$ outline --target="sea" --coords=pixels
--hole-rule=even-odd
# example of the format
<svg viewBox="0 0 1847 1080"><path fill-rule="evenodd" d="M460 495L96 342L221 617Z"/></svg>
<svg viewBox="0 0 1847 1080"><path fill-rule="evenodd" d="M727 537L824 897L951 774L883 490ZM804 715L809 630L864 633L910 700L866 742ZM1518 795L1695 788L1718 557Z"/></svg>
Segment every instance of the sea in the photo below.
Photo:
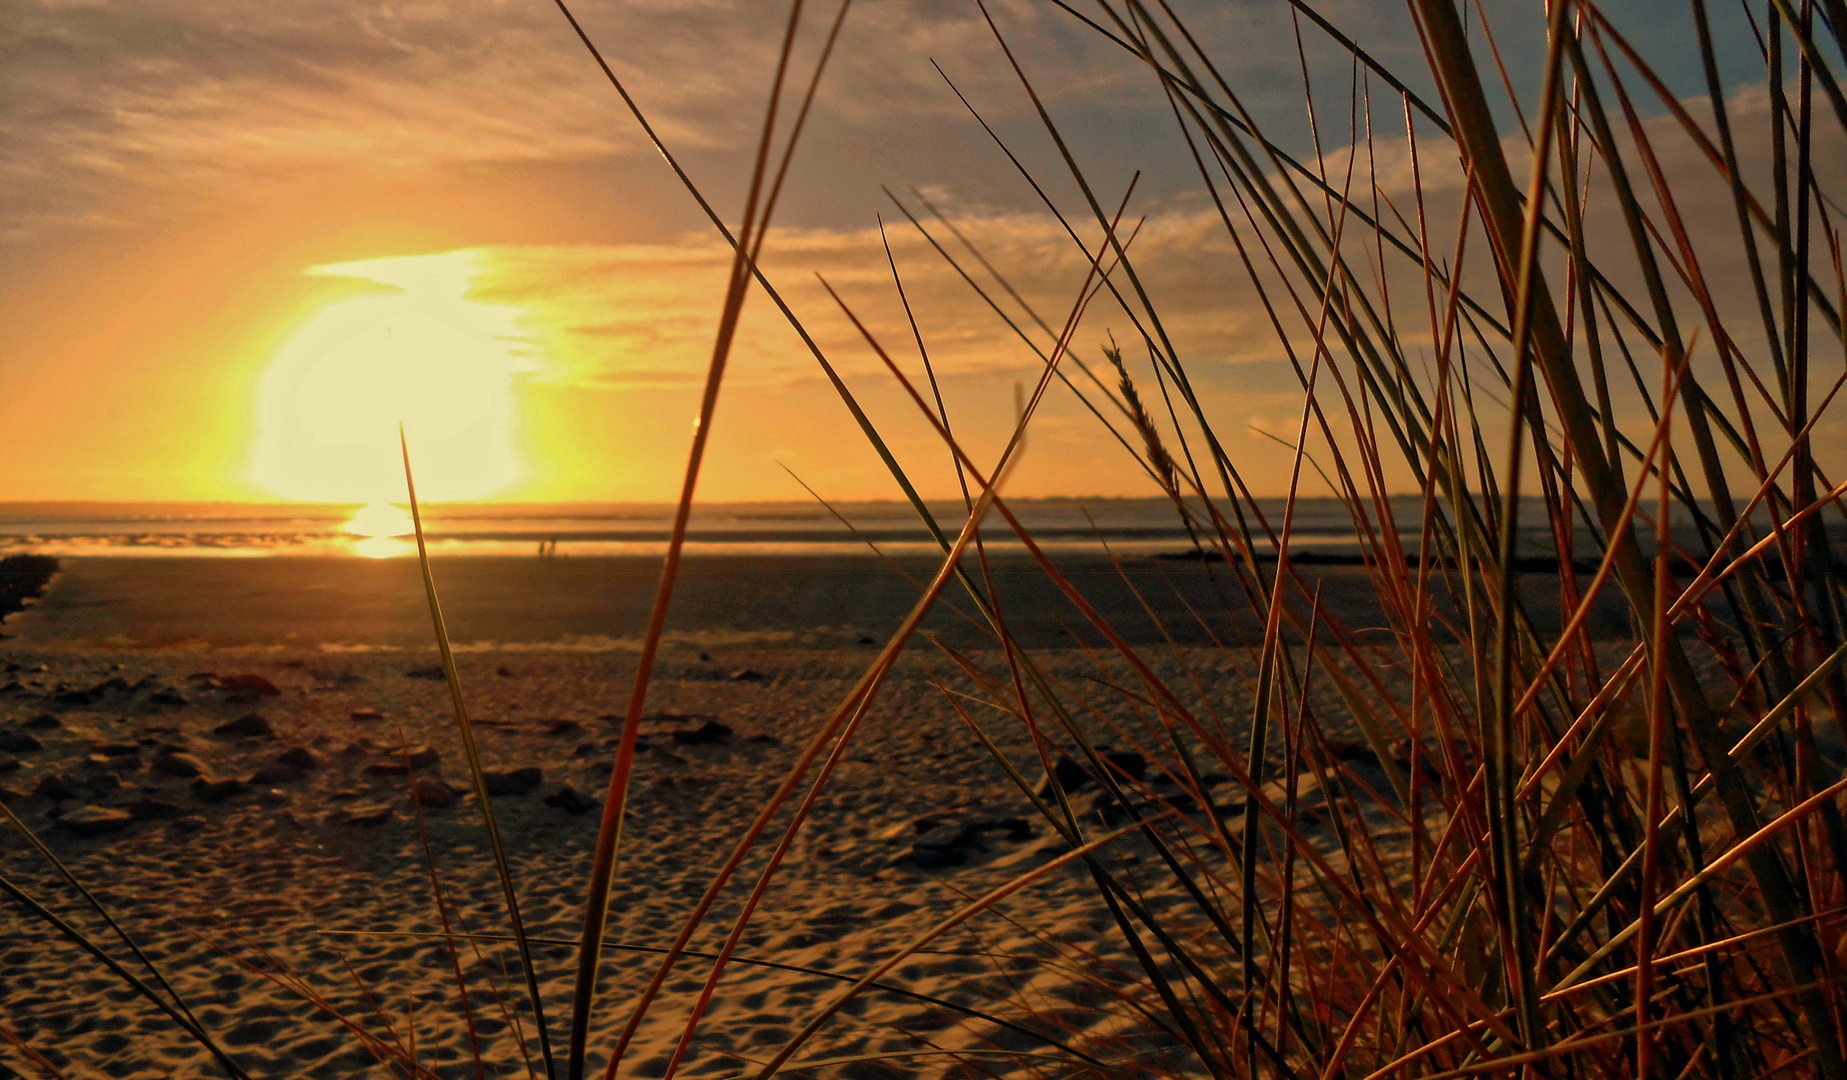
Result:
<svg viewBox="0 0 1847 1080"><path fill-rule="evenodd" d="M435 645L422 576L403 507L286 504L0 503L0 556L41 555L57 562L43 592L0 622L0 651L190 649L429 652ZM940 549L908 503L762 503L701 504L692 515L685 561L670 611L669 642L705 653L765 646L862 647L895 631L941 564ZM432 505L424 516L426 540L450 638L464 650L633 651L642 639L672 524L672 507L648 504ZM1204 557L1171 504L1159 499L1022 499L1008 504L1068 581L1131 642L1226 643L1262 632L1233 575ZM1289 518L1292 552L1326 614L1369 633L1388 623L1348 513L1335 499L1300 500ZM1004 521L992 516L982 530L985 577L1007 613L1010 632L1034 647L1098 646L1103 639L1057 582L1031 560ZM923 626L937 640L972 649L991 644L986 627L958 586L946 592ZM1525 575L1540 626L1556 622L1556 560ZM1521 553L1545 564L1553 540L1535 508L1521 534ZM1407 554L1418 550L1419 499L1394 499L1393 511ZM1620 596L1610 588L1596 631L1617 637L1631 631ZM966 516L960 501L930 504L940 528L953 535ZM1278 500L1260 505L1272 528L1282 529L1285 506ZM1579 562L1599 553L1580 546Z"/></svg>
<svg viewBox="0 0 1847 1080"><path fill-rule="evenodd" d="M113 557L250 557L292 555L383 557L412 554L410 520L401 507L313 504L0 503L0 555L30 552L62 558ZM658 556L666 551L675 507L664 504L475 504L441 504L422 509L425 537L433 554L492 556ZM829 504L776 502L699 504L691 516L687 554L786 555L927 554L939 548L912 505L889 500ZM1049 549L1142 554L1189 549L1193 541L1172 504L1164 499L1052 498L1011 501L1009 506L1038 542ZM1358 549L1346 509L1333 499L1300 500L1291 526L1294 542L1320 549ZM927 503L940 528L953 537L967 515L962 502ZM1019 543L999 514L992 514L983 533L984 542L1005 547ZM1402 500L1400 522L1414 533L1418 522L1416 500ZM1274 528L1281 528L1284 503L1278 499L1264 508Z"/></svg>

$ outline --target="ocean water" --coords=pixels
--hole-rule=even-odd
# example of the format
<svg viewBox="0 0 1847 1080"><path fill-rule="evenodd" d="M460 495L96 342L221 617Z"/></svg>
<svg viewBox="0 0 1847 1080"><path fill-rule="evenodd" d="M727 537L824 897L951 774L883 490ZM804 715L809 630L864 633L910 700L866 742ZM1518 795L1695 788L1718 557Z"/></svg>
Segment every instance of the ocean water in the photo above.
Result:
<svg viewBox="0 0 1847 1080"><path fill-rule="evenodd" d="M406 556L414 553L402 510L314 504L0 503L0 554L32 552L60 557L329 555ZM661 504L482 504L425 507L424 530L433 552L448 555L659 555L671 533L673 507ZM938 548L910 505L896 502L837 503L832 511L815 503L764 502L700 505L692 515L689 554L812 555L887 554L925 554ZM1031 499L1009 504L1038 541L1052 548L1133 553L1184 550L1192 544L1171 503L1158 499ZM1298 509L1294 532L1300 543L1322 547L1354 543L1346 513L1333 500L1311 500ZM932 504L939 526L952 536L966 517L961 503ZM983 540L1005 547L1019 544L999 514L991 514Z"/></svg>
<svg viewBox="0 0 1847 1080"><path fill-rule="evenodd" d="M60 567L42 596L0 626L0 651L19 648L166 649L431 650L431 624L414 546L401 538L360 535L348 527L362 511L374 531L391 532L391 508L286 505L0 504L0 555L33 552L57 557ZM669 622L670 639L685 648L722 652L748 645L861 647L894 631L940 565L940 552L907 504L837 504L842 521L814 503L721 504L699 507ZM635 648L645 628L672 519L667 506L601 504L566 506L439 506L425 516L432 561L452 639L467 650L567 649L619 653ZM1222 566L1186 557L1194 546L1171 506L1159 500L1048 499L1011 504L1063 575L1131 642L1231 641L1262 631ZM1347 512L1332 500L1305 500L1296 507L1290 530L1302 572L1320 592L1323 612L1355 628L1381 627L1387 622ZM996 516L983 529L991 577L1015 634L1033 645L1100 644L1085 618ZM929 634L959 646L980 647L987 635L957 587L952 587L924 625ZM1557 623L1554 572L1521 575L1540 626ZM1627 633L1627 617L1617 591L1607 589L1593 630L1608 635ZM1420 504L1404 498L1392 506L1406 553L1416 553ZM1552 540L1536 511L1522 537L1523 554L1546 556ZM940 526L953 533L963 522L960 503L935 505ZM1262 507L1275 528L1283 522L1281 501ZM1599 554L1580 538L1579 560Z"/></svg>

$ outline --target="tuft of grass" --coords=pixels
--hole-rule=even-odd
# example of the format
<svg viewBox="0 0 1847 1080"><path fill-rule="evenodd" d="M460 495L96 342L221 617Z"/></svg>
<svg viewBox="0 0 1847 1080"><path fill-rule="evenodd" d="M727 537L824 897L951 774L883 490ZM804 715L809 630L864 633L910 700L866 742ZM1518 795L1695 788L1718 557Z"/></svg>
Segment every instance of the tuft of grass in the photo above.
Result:
<svg viewBox="0 0 1847 1080"><path fill-rule="evenodd" d="M1002 27L978 4L993 44L957 60L1012 74L1078 200L1064 207L939 66L949 87L1082 254L1085 268L1045 318L954 220L892 203L1039 365L999 456L983 463L968 453L895 255L885 254L923 371L922 385L830 286L840 309L943 445L965 516L944 521L759 264L770 218L849 4L840 3L792 119L783 114L805 5L792 3L739 229L724 225L561 0L559 7L636 119L735 253L670 541L627 709L586 893L566 1058L554 1062L532 950L518 908L416 516L426 597L505 900L505 934L474 934L452 921L434 868L430 877L464 1022L475 1036L460 943L514 942L545 1075L585 1075L601 965L615 951L657 958L605 1057L616 1077L667 981L689 961L704 968L664 1072L682 1068L729 968L796 970L839 986L750 1077L884 1067L962 1076L1081 1077L1847 1076L1847 779L1837 750L1847 709L1847 479L1813 445L1838 413L1847 273L1819 144L1847 135L1840 4L1775 0L1749 11L1763 66L1768 169L1747 167L1704 0L1686 5L1708 100L1682 101L1594 0L1552 0L1534 98L1515 93L1486 4L1409 0L1422 69L1394 71L1306 0L1295 0L1306 130L1270 132L1170 0L1047 1L1076 27L1105 39L1159 94L1301 397L1282 505L1255 492L1203 387L1216 378L1164 315L1138 264L1132 183L1111 210ZM638 733L738 318L754 283L790 322L942 552L911 610L741 831L666 944L606 940ZM855 972L826 972L740 952L790 849L928 613L960 590L990 648L932 647L942 699L1062 847ZM1071 392L1180 516L1223 610L1128 585L1156 640L1131 634L1037 542L1004 493L1046 394ZM1057 1013L1023 992L978 1004L907 989L894 973L950 932L993 921L1027 932L1082 1009ZM908 1053L802 1053L856 998L878 991L981 1020L997 1035ZM1011 631L989 540L1004 531L1083 627L1088 678L1072 681ZM1360 565L1329 571L1296 552L1296 513L1319 479L1350 520ZM147 982L3 876L0 889L87 951L243 1076L163 981ZM1015 898L1054 875L1082 879L1104 927L1090 938L1031 924ZM410 1021L360 1024L268 961L256 966L332 1012L388 1068L424 1077ZM1310 47L1348 57L1344 117L1308 81ZM691 946L747 864L756 874L717 949ZM1685 208L1704 189L1722 191L1730 218L1690 222ZM1666 137L1692 145L1707 171L1671 172L1662 162ZM1412 166L1410 183L1387 184L1376 163L1389 138ZM1613 640L1592 630L1613 609L1625 626ZM1717 287L1744 268L1744 300Z"/></svg>

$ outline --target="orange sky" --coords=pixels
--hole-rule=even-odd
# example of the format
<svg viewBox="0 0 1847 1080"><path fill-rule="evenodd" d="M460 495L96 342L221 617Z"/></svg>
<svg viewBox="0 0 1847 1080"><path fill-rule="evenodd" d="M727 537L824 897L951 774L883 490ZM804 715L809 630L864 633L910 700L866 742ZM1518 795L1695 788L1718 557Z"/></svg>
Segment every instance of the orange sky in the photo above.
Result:
<svg viewBox="0 0 1847 1080"><path fill-rule="evenodd" d="M13 33L0 134L0 426L11 463L0 475L0 499L371 499L396 467L387 432L349 439L351 425L406 412L431 496L537 500L657 500L675 493L729 257L549 7L473 0L436 9L309 0L78 5L32 0L3 16ZM1086 261L943 85L928 60L938 59L1072 209L1081 206L973 10L915 0L856 8L795 170L765 265L930 496L955 491L946 454L813 278L824 273L913 376L922 368L886 267L874 216L881 213L956 426L979 456L997 452L1011 422L1013 382L1036 378L1039 362L884 199L883 183L921 213L914 186L940 204L1049 323L1062 324ZM1130 61L1047 6L1019 0L997 10L1098 186L1115 200L1138 168L1136 258L1223 442L1260 494L1282 490L1291 455L1260 431L1293 435L1301 394L1151 83ZM782 14L781 4L584 4L583 17L723 213L735 213ZM889 498L898 492L795 336L760 294L750 299L700 493L711 500L805 498L782 464L831 498ZM1013 486L1017 494L1149 494L1145 476L1068 391L1049 397ZM1281 4L1196 5L1197 26L1247 81L1251 104L1305 151L1295 59L1259 42L1294 42ZM1417 71L1401 14L1356 2L1324 9L1389 62ZM1095 366L1109 337L1134 342L1133 325L1105 299L1075 335L1076 358ZM1309 41L1312 68L1346 73L1324 41ZM1448 204L1439 146L1424 178ZM399 356L386 345L408 339L443 357ZM1382 181L1403 184L1402 158L1381 158ZM1511 16L1502 43L1518 45L1533 27Z"/></svg>

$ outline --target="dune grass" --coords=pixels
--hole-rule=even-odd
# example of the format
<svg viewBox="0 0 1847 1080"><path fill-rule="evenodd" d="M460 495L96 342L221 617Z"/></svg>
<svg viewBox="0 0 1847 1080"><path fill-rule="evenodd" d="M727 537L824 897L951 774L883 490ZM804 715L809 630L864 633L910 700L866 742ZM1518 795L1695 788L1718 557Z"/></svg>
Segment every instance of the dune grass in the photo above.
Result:
<svg viewBox="0 0 1847 1080"><path fill-rule="evenodd" d="M932 1000L1024 1037L1020 1046L954 1045L882 1064L943 1075L1846 1077L1847 837L1839 724L1847 712L1847 599L1839 540L1847 469L1812 452L1811 435L1837 423L1847 276L1818 147L1847 133L1838 3L1772 2L1749 9L1761 50L1771 161L1744 163L1703 0L1680 10L1699 43L1707 100L1679 100L1594 3L1557 0L1549 10L1536 99L1513 97L1482 9L1449 0L1411 0L1425 71L1393 73L1303 0L1291 4L1353 64L1348 115L1330 119L1304 89L1315 159L1300 160L1244 106L1234 82L1166 0L1049 4L1114 45L1157 86L1302 395L1283 512L1256 497L1194 377L1206 367L1169 328L1136 266L1133 192L1099 193L996 21L988 63L1012 73L1082 199L1063 208L997 134L994 141L1083 253L1086 273L1042 316L951 220L894 203L1041 363L1004 451L990 463L965 452L926 353L921 383L842 301L839 306L946 447L967 514L940 522L843 379L758 266L772 212L847 3L809 22L793 3L740 225L727 229L573 18L571 25L735 254L665 566L626 714L586 895L566 1055L555 1061L533 956L501 845L492 844L508 917L504 933L447 939L515 942L524 971L530 1071L584 1077L594 1016L626 1016L614 1045L596 1048L615 1077L666 981L696 961L703 986L666 1071L678 1069L729 966L778 964L738 950L791 845L925 616L946 591L966 593L994 646L980 653L931 644L945 699L1065 848L850 976L751 1076L874 1064L868 1057L806 1059L803 1049L856 994L907 993L891 972L958 925L1005 915L1007 899L1052 874L1083 873L1131 964L1098 963L1095 943L1042 935L1092 987L1087 1022L1027 1015L1015 1003ZM738 317L755 283L791 322L944 554L913 609L714 867L710 887L667 943L608 942L604 931L640 723ZM1261 631L1179 646L1223 623L1159 594L1142 598L1176 644L1135 647L1061 572L1007 505L1003 481L1047 393L1074 393L1186 524L1226 603ZM1059 679L1009 632L983 533L1010 532L1088 630L1096 676L1078 686ZM1326 488L1348 512L1384 626L1349 625L1291 554L1297 499ZM491 808L418 523L432 617L482 809ZM615 949L654 952L655 971L638 995L598 995L599 965ZM85 945L198 1039L213 1044L177 996ZM747 895L717 950L690 947L727 890ZM1724 191L1731 218L1687 221L1681 205L1695 189ZM1596 603L1620 603L1628 636L1593 638ZM1707 172L1669 174L1664 139L1691 146ZM805 83L790 61L804 29L825 42ZM1412 165L1410 186L1387 183L1373 164L1388 150ZM1242 694L1207 693L1204 665L1238 672ZM1009 757L999 726L1030 735L1031 757ZM1743 276L1750 296L1717 295L1710 282ZM373 1036L407 1075L429 1071Z"/></svg>

